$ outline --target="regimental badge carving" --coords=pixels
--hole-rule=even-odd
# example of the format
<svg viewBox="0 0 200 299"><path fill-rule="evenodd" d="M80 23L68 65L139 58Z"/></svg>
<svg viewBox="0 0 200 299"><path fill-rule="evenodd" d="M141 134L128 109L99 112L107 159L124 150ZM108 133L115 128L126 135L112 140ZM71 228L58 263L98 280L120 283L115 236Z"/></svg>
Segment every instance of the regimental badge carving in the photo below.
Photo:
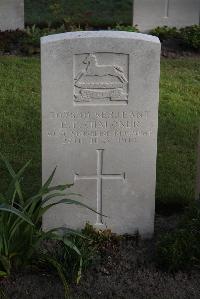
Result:
<svg viewBox="0 0 200 299"><path fill-rule="evenodd" d="M77 105L126 105L128 102L128 55L124 54L108 53L91 53L87 54L74 55L74 103Z"/></svg>

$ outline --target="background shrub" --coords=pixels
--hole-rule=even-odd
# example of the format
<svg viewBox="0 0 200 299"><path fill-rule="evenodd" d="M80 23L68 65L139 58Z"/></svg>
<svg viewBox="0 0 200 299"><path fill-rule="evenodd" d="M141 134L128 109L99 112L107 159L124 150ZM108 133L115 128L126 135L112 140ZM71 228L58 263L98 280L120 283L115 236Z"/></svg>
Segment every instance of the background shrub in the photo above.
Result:
<svg viewBox="0 0 200 299"><path fill-rule="evenodd" d="M3 52L10 52L17 49L20 46L21 42L26 35L26 32L24 31L16 30L14 31L0 31L0 51Z"/></svg>
<svg viewBox="0 0 200 299"><path fill-rule="evenodd" d="M176 27L172 27L165 26L161 27L156 27L156 28L151 30L150 33L150 34L158 37L161 41L172 38L178 38L179 36L179 32Z"/></svg>
<svg viewBox="0 0 200 299"><path fill-rule="evenodd" d="M183 41L186 46L196 49L200 49L200 25L195 25L191 26L183 28L180 29L180 37Z"/></svg>
<svg viewBox="0 0 200 299"><path fill-rule="evenodd" d="M160 237L157 246L157 262L161 267L170 271L185 270L190 268L194 266L200 265L200 208L199 203L189 207L184 216L179 224L177 229L173 233L168 233Z"/></svg>
<svg viewBox="0 0 200 299"><path fill-rule="evenodd" d="M139 32L138 27L137 29L137 25L133 26L129 26L123 25L118 24L117 26L116 24L115 30L123 31L134 32Z"/></svg>
<svg viewBox="0 0 200 299"><path fill-rule="evenodd" d="M108 26L113 26L118 23L128 24L132 24L132 0L83 0L39 0L25 0L25 20L27 24L31 25L35 24L45 26L53 25L54 26L60 26L63 22L64 19L68 19L72 23L77 25L86 26L101 27L105 28Z"/></svg>
<svg viewBox="0 0 200 299"><path fill-rule="evenodd" d="M182 41L182 45L195 50L200 49L200 25L191 25L193 26L189 26L179 29L178 29L174 27L162 26L164 27L157 27L149 32L151 34L158 37L161 41L174 38L175 39L180 39L178 40Z"/></svg>

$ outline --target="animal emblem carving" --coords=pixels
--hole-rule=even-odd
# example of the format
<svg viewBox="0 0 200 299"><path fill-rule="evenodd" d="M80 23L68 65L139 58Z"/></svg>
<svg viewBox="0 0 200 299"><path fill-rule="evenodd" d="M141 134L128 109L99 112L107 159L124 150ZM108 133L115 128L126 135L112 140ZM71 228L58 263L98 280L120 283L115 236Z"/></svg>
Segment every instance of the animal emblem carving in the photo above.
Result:
<svg viewBox="0 0 200 299"><path fill-rule="evenodd" d="M89 76L98 76L100 77L108 75L117 77L122 83L126 83L128 82L124 75L124 71L123 70L120 66L110 65L99 65L97 61L96 56L93 54L89 54L83 62L84 64L88 64L87 65L85 70L80 72L76 77L75 80L79 80L84 74L87 74Z"/></svg>
<svg viewBox="0 0 200 299"><path fill-rule="evenodd" d="M99 58L102 59L99 52L97 57L95 54L87 54L83 59L79 61L77 69L75 68L74 82L75 90L74 98L74 102L77 103L91 102L95 104L103 104L116 103L121 101L122 104L127 104L127 88L128 80L126 77L123 67L118 65L101 63L100 65ZM110 54L113 55L120 55L118 54ZM79 68L82 66L82 69Z"/></svg>

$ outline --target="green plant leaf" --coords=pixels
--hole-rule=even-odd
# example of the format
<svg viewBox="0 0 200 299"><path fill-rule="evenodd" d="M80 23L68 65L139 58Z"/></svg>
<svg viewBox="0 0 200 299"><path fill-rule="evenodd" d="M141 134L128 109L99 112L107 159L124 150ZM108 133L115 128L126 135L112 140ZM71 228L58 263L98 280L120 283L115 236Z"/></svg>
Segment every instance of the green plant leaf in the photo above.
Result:
<svg viewBox="0 0 200 299"><path fill-rule="evenodd" d="M3 299L9 299L5 294L2 288L0 288L0 298ZM1 274L0 276L1 278ZM0 273L1 273L1 272L0 271ZM3 277L3 276L2 275L2 277Z"/></svg>
<svg viewBox="0 0 200 299"><path fill-rule="evenodd" d="M24 220L18 217L13 223L13 224L10 229L9 232L9 237L8 242L11 242L12 240L12 238L15 234L19 228L21 224L22 224Z"/></svg>
<svg viewBox="0 0 200 299"><path fill-rule="evenodd" d="M0 277L7 277L8 275L9 274L3 271L0 271Z"/></svg>
<svg viewBox="0 0 200 299"><path fill-rule="evenodd" d="M0 204L0 211L8 212L16 215L31 225L33 225L34 227L34 225L30 218L23 212L21 212L15 208L9 205L5 204Z"/></svg>
<svg viewBox="0 0 200 299"><path fill-rule="evenodd" d="M5 164L8 171L13 179L9 186L8 191L9 191L7 195L9 195L8 197L10 200L12 196L13 198L14 188L15 188L17 193L18 193L21 204L24 202L23 199L23 197L20 185L19 180L23 173L26 169L30 163L32 161L29 161L19 170L17 174L15 172L11 165L4 155L0 152L0 158Z"/></svg>
<svg viewBox="0 0 200 299"><path fill-rule="evenodd" d="M78 254L80 258L79 267L77 278L77 283L79 282L81 278L82 268L83 260L82 262L82 257L81 253L75 244L70 240L66 237L64 237L63 240L64 244L73 250Z"/></svg>
<svg viewBox="0 0 200 299"><path fill-rule="evenodd" d="M2 231L2 242L4 250L5 251L3 251L5 256L8 256L9 255L8 244L7 239L7 235L5 231L5 229L3 233Z"/></svg>
<svg viewBox="0 0 200 299"><path fill-rule="evenodd" d="M0 158L5 164L7 169L12 177L14 177L16 175L14 170L13 169L11 165L5 156L0 152Z"/></svg>
<svg viewBox="0 0 200 299"><path fill-rule="evenodd" d="M9 258L6 257L2 255L0 255L0 262L2 265L8 276L10 275L11 265Z"/></svg>
<svg viewBox="0 0 200 299"><path fill-rule="evenodd" d="M75 184L73 183L70 184L60 185L50 187L49 189L48 187L48 191L51 192L56 190L63 191L73 186Z"/></svg>
<svg viewBox="0 0 200 299"><path fill-rule="evenodd" d="M70 293L70 290L66 279L64 274L64 270L61 264L54 258L46 254L40 254L39 259L42 263L48 263L50 264L56 269L59 276L63 284L64 289L65 293L65 298L67 299Z"/></svg>
<svg viewBox="0 0 200 299"><path fill-rule="evenodd" d="M62 197L66 196L66 194L60 193L53 193L49 195L47 195L47 196L43 198L42 203L43 205L50 200L56 197Z"/></svg>
<svg viewBox="0 0 200 299"><path fill-rule="evenodd" d="M43 192L47 190L52 181L57 168L56 166L50 176L44 184L41 189Z"/></svg>
<svg viewBox="0 0 200 299"><path fill-rule="evenodd" d="M7 203L7 200L5 196L1 193L0 194L0 203Z"/></svg>
<svg viewBox="0 0 200 299"><path fill-rule="evenodd" d="M64 237L63 240L64 244L75 251L80 257L81 255L81 254L79 250L75 244L70 240L66 237Z"/></svg>
<svg viewBox="0 0 200 299"><path fill-rule="evenodd" d="M80 194L76 193L66 193L68 194L60 193L53 193L45 197L42 201L42 205L43 205L51 199L56 197L60 197L71 196L71 195L76 196L81 196Z"/></svg>
<svg viewBox="0 0 200 299"><path fill-rule="evenodd" d="M82 267L82 256L77 246L69 238L74 235L75 236L85 238L81 233L74 230L62 227L56 228L47 232L43 232L41 229L41 218L46 211L52 207L59 204L75 204L89 209L94 212L96 211L78 200L69 199L68 196L80 196L82 195L72 192L66 193L62 192L70 187L74 184L68 184L53 186L50 187L56 170L56 167L48 179L36 195L24 200L22 190L20 184L24 172L30 161L26 163L16 174L9 162L2 155L0 158L3 158L9 173L12 178L5 196L0 193L0 250L1 256L0 262L2 266L2 276L10 274L11 266L26 263L28 263L38 257L38 251L42 240L55 240L63 242L66 250L70 248L75 252L79 260L79 267L77 281L80 279ZM68 286L65 282L64 268L55 260L51 257L46 257L46 261L54 265L64 285L66 295L68 291ZM55 197L57 201L55 203Z"/></svg>
<svg viewBox="0 0 200 299"><path fill-rule="evenodd" d="M80 259L79 268L76 281L77 281L77 285L78 284L81 278L82 274L83 259L82 257L81 257Z"/></svg>
<svg viewBox="0 0 200 299"><path fill-rule="evenodd" d="M25 212L26 210L29 215L33 215L32 214L36 206L38 205L38 210L42 204L42 197L41 193L38 193L38 194L26 200L24 210Z"/></svg>
<svg viewBox="0 0 200 299"><path fill-rule="evenodd" d="M46 193L48 193L54 191L63 191L69 188L75 184L71 183L71 184L58 185L50 187L49 187L52 181L56 171L57 167L56 166L50 176L44 184L41 189L41 193L42 195Z"/></svg>
<svg viewBox="0 0 200 299"><path fill-rule="evenodd" d="M71 199L66 199L68 198L60 200L57 202L55 202L46 206L41 209L38 215L38 217L37 222L43 215L43 214L47 212L47 210L48 210L54 206L60 204L70 204L70 205L72 204L81 206L90 210L94 212L95 213L96 213L105 217L108 217L104 215L100 213L99 213L93 209L88 206L89 205L84 204L79 201Z"/></svg>
<svg viewBox="0 0 200 299"><path fill-rule="evenodd" d="M89 241L89 238L85 236L85 235L80 232L79 231L64 227L57 227L59 228L55 228L50 230L44 233L49 234L51 235L52 233L52 239L61 240L62 238L66 236L73 235L78 236L84 239L88 239ZM58 236L58 239L57 238Z"/></svg>

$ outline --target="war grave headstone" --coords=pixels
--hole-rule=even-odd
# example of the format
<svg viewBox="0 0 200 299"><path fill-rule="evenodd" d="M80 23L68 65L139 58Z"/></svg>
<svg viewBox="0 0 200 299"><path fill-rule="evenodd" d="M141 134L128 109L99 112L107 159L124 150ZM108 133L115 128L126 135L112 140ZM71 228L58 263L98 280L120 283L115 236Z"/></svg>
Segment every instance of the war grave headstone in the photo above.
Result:
<svg viewBox="0 0 200 299"><path fill-rule="evenodd" d="M154 217L155 195L157 139L159 88L160 50L160 43L157 37L136 33L109 31L78 32L59 34L41 38L42 90L42 141L43 181L45 181L56 165L57 169L53 184L60 184L68 182L74 182L73 191L82 194L81 201L98 211L98 214L77 206L58 205L43 218L43 229L63 226L74 228L81 228L88 222L100 229L108 228L119 234L139 232L143 237L151 236L154 229Z"/></svg>
<svg viewBox="0 0 200 299"><path fill-rule="evenodd" d="M199 0L134 0L133 5L133 24L137 24L141 32L146 32L156 27L161 26L177 27L178 28L188 26L195 24L199 24L199 17L200 5Z"/></svg>
<svg viewBox="0 0 200 299"><path fill-rule="evenodd" d="M0 29L1 31L10 30L23 29L24 27L24 0L0 0Z"/></svg>

